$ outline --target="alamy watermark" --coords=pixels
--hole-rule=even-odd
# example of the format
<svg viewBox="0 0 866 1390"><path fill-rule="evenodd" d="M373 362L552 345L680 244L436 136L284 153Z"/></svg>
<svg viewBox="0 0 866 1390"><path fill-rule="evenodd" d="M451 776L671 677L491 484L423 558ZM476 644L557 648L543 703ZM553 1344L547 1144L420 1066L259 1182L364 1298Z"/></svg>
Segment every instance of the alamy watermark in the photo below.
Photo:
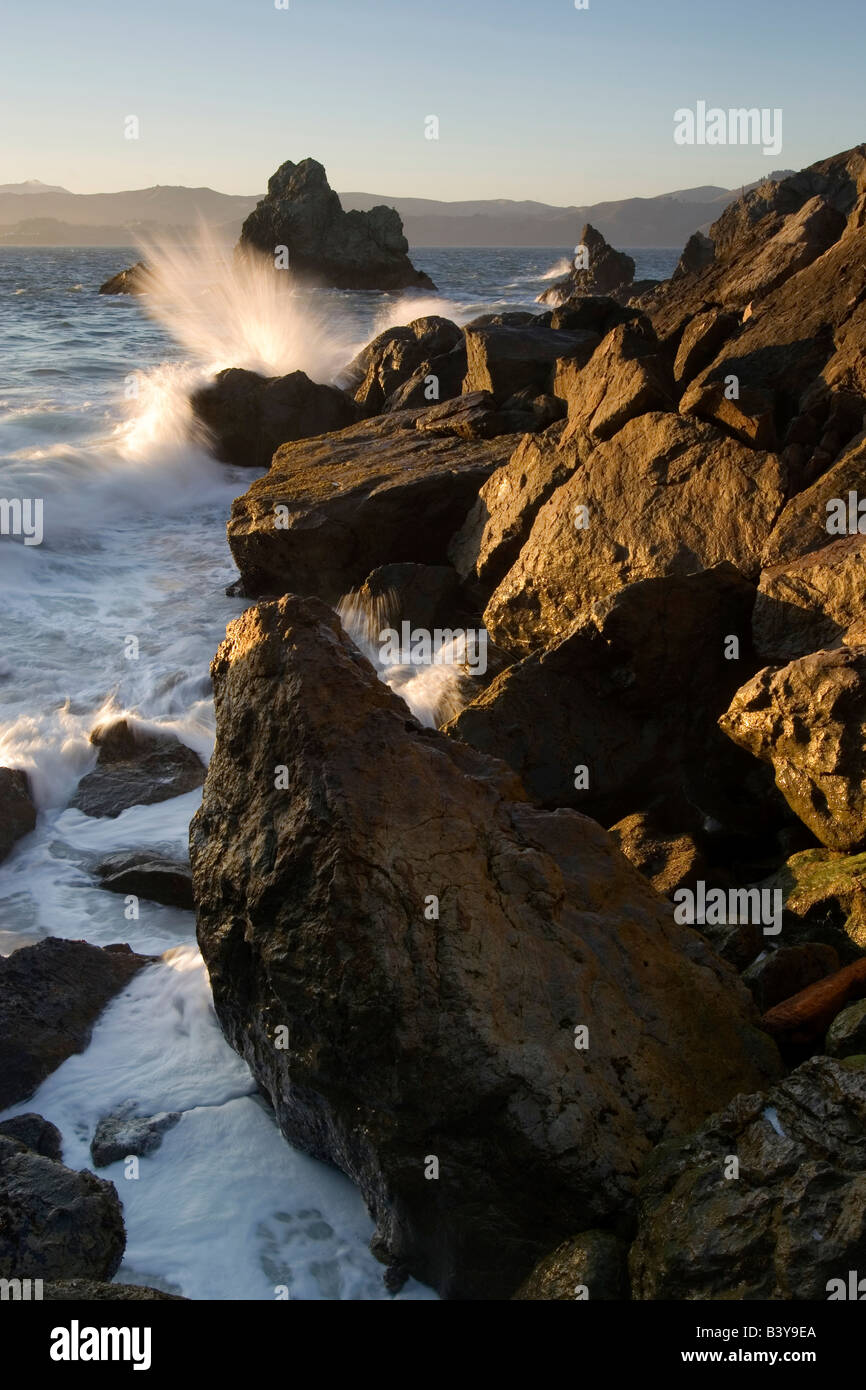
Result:
<svg viewBox="0 0 866 1390"><path fill-rule="evenodd" d="M783 912L783 894L781 889L735 889L707 888L705 881L698 880L694 889L678 888L673 895L675 920L680 924L699 925L749 924L762 926L764 935L776 935L781 931Z"/></svg>
<svg viewBox="0 0 866 1390"><path fill-rule="evenodd" d="M450 664L466 667L474 673L480 675L486 673L488 632L484 629L435 629L413 628L410 622L403 621L399 632L391 627L381 630L378 637L380 645L379 658L384 666Z"/></svg>
<svg viewBox="0 0 866 1390"><path fill-rule="evenodd" d="M679 108L674 113L674 142L680 145L761 145L764 156L777 155L782 151L782 108L731 108L726 110L716 107L707 107L706 101L698 100L695 109Z"/></svg>
<svg viewBox="0 0 866 1390"><path fill-rule="evenodd" d="M0 498L0 536L14 535L23 537L25 545L41 545L43 538L43 500L30 498Z"/></svg>

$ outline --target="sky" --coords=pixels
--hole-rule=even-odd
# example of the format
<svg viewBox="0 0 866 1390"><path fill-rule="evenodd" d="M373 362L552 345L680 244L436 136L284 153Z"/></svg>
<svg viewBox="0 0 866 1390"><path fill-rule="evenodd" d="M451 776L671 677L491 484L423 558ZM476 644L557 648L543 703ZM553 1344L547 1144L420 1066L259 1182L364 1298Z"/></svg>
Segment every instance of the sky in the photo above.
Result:
<svg viewBox="0 0 866 1390"><path fill-rule="evenodd" d="M582 10L571 0L286 0L198 0L0 0L0 184L35 178L82 193L179 184L248 195L263 193L269 176L286 159L318 158L335 189L452 200L500 197L576 205L710 184L733 188L783 168L797 168L866 140L866 3L861 0L593 0ZM750 145L677 145L673 138L675 111L701 101L715 107L781 108L783 144L777 156ZM139 138L124 138L129 115L138 118ZM430 115L438 118L439 139L424 138Z"/></svg>

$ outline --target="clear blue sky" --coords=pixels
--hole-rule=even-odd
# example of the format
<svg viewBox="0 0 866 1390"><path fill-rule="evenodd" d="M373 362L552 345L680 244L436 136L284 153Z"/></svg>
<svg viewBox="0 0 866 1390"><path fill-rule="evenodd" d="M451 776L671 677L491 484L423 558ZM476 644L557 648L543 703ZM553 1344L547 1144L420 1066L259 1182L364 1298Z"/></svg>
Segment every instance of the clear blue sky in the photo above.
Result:
<svg viewBox="0 0 866 1390"><path fill-rule="evenodd" d="M36 178L84 193L163 184L207 185L229 193L263 192L269 174L287 158L318 157L336 189L449 199L503 197L578 204L710 183L733 187L781 167L797 168L866 139L866 0L589 0L589 10L577 11L572 0L289 0L289 10L276 10L273 0L0 0L0 183ZM702 99L715 106L782 107L784 144L778 159L751 147L682 147L673 142L673 112ZM123 139L123 119L133 113L142 123L139 141ZM440 140L424 139L424 118L439 116Z"/></svg>

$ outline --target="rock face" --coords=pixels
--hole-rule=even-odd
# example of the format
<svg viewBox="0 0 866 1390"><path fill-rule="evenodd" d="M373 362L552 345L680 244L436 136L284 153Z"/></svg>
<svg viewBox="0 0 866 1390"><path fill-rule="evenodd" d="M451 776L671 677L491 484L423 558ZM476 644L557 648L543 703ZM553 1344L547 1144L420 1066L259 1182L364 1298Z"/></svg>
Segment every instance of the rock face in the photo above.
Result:
<svg viewBox="0 0 866 1390"><path fill-rule="evenodd" d="M215 456L223 461L252 468L268 469L275 450L285 442L322 435L354 423L361 414L346 394L334 387L313 383L301 370L280 378L267 378L251 371L232 368L219 372L212 383L193 394L191 402L195 414L206 430Z"/></svg>
<svg viewBox="0 0 866 1390"><path fill-rule="evenodd" d="M224 1034L250 1063L290 1141L338 1165L360 1186L378 1225L375 1248L383 1260L455 1297L493 1298L511 1294L536 1260L572 1232L621 1219L629 1210L634 1174L654 1142L692 1127L713 1107L777 1074L776 1054L752 1025L752 1006L735 977L623 858L600 826L572 811L544 812L525 803L519 783L503 765L418 724L352 645L324 604L290 597L249 610L233 623L213 665L218 731L202 806L190 829L200 943Z"/></svg>
<svg viewBox="0 0 866 1390"><path fill-rule="evenodd" d="M300 279L344 289L396 290L410 288L436 289L429 277L412 266L399 215L395 209L380 205L367 212L343 210L338 196L329 186L323 165L308 157L297 164L287 160L268 181L268 193L244 222L238 247L254 249L273 259L279 246L288 248L289 274Z"/></svg>
<svg viewBox="0 0 866 1390"><path fill-rule="evenodd" d="M608 296L626 299L632 292L635 264L631 257L610 247L603 236L589 224L584 224L571 271L538 296L538 302L559 306L578 296Z"/></svg>
<svg viewBox="0 0 866 1390"><path fill-rule="evenodd" d="M784 502L784 471L778 456L746 448L711 426L666 413L652 413L628 422L611 440L599 444L539 510L518 559L493 594L484 613L487 626L497 643L521 656L565 636L576 621L590 617L592 602L639 580L666 575L683 575L728 561L748 578L757 577L762 549Z"/></svg>
<svg viewBox="0 0 866 1390"><path fill-rule="evenodd" d="M92 1026L104 1007L149 960L132 953L127 945L102 949L84 942L48 938L33 946L25 947L0 960L0 1110L29 1097L39 1085L68 1056L84 1050L90 1038Z"/></svg>
<svg viewBox="0 0 866 1390"><path fill-rule="evenodd" d="M0 768L0 861L6 858L17 841L35 828L37 815L30 791L29 780L25 772L17 769Z"/></svg>
<svg viewBox="0 0 866 1390"><path fill-rule="evenodd" d="M8 1137L0 1136L0 1278L110 1279L119 1266L126 1244L121 1205L114 1185L100 1179L88 1171L75 1172Z"/></svg>
<svg viewBox="0 0 866 1390"><path fill-rule="evenodd" d="M509 442L464 440L450 434L428 435L414 428L418 412L406 411L376 417L323 439L286 445L276 452L270 472L234 503L228 530L230 546L247 594L294 592L319 596L332 604L363 583L369 573L383 564L409 562L437 565L445 562L449 539L462 522L482 483L509 456Z"/></svg>
<svg viewBox="0 0 866 1390"><path fill-rule="evenodd" d="M639 1233L629 1255L634 1299L827 1300L832 1279L842 1279L847 1287L849 1270L861 1267L866 1238L866 1153L862 1139L866 1115L866 1061L853 1057L846 1065L823 1057L809 1060L768 1093L737 1097L723 1113L713 1116L692 1138L659 1146L639 1179ZM739 1177L731 1177L730 1156L739 1159Z"/></svg>
<svg viewBox="0 0 866 1390"><path fill-rule="evenodd" d="M130 725L126 719L120 719L96 727L91 734L90 742L100 749L96 767L81 780L70 805L90 816L114 818L133 805L157 803L193 790L204 782L205 768L195 752L168 733L155 733Z"/></svg>
<svg viewBox="0 0 866 1390"><path fill-rule="evenodd" d="M765 668L737 693L727 713L719 720L721 729L740 747L773 765L777 786L798 817L828 849L846 852L866 850L866 646L816 652L779 669Z"/></svg>

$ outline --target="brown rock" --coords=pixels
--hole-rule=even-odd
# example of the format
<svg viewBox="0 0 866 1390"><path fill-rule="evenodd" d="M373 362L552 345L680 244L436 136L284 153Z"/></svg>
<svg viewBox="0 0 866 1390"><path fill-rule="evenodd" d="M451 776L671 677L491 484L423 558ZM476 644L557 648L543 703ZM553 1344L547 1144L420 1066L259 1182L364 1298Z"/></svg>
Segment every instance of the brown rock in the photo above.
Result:
<svg viewBox="0 0 866 1390"><path fill-rule="evenodd" d="M16 843L35 828L37 815L30 788L29 778L23 770L0 767L0 862L7 857Z"/></svg>
<svg viewBox="0 0 866 1390"><path fill-rule="evenodd" d="M124 718L94 727L89 741L100 750L96 767L82 778L70 805L90 816L115 818L131 806L153 804L181 795L203 785L205 767L196 753L170 733L156 733L131 724Z"/></svg>
<svg viewBox="0 0 866 1390"><path fill-rule="evenodd" d="M866 997L866 958L862 958L809 986L765 1013L760 1024L771 1036L787 1044L809 1044L822 1037L834 1019L848 1003Z"/></svg>
<svg viewBox="0 0 866 1390"><path fill-rule="evenodd" d="M820 549L764 571L761 576L752 619L753 640L759 658L767 663L782 664L822 649L866 643L866 537L859 534L839 539Z"/></svg>
<svg viewBox="0 0 866 1390"><path fill-rule="evenodd" d="M553 391L568 403L568 428L565 439L573 433L587 433L596 439L609 439L629 420L652 411L671 410L675 407L675 395L669 364L659 353L658 344L652 329L641 323L626 323L613 328L587 362L574 358L558 362Z"/></svg>
<svg viewBox="0 0 866 1390"><path fill-rule="evenodd" d="M253 372L231 367L218 373L214 381L196 392L190 399L194 413L205 428L210 446L218 459L237 465L260 469L268 469L275 450L285 442L322 435L355 423L360 413L346 393L333 387L314 383L301 370L279 378L267 378Z"/></svg>
<svg viewBox="0 0 866 1390"><path fill-rule="evenodd" d="M524 388L530 387L537 391L551 391L557 359L570 356L586 362L596 344L597 334L584 330L566 331L532 324L523 326L504 326L466 327L467 372L463 392L489 391L499 405Z"/></svg>

